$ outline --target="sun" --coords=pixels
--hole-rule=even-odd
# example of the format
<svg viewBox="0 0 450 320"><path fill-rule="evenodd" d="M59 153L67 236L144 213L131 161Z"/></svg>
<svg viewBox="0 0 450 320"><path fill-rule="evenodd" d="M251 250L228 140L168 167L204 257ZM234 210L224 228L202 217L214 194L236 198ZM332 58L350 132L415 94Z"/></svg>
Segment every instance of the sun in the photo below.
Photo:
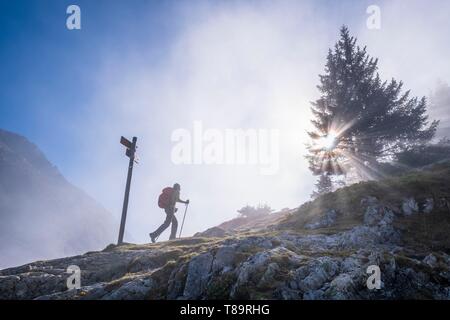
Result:
<svg viewBox="0 0 450 320"><path fill-rule="evenodd" d="M329 151L331 151L336 147L337 143L337 136L335 133L331 132L330 132L325 136L321 137L315 142L318 148L322 150Z"/></svg>

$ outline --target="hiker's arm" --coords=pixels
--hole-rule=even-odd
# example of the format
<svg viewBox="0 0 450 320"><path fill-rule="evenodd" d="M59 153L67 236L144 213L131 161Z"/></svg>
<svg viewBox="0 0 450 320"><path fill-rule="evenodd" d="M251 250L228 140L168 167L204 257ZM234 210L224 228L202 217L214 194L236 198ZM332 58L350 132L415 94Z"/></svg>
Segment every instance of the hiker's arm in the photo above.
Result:
<svg viewBox="0 0 450 320"><path fill-rule="evenodd" d="M181 203L188 204L189 202L189 200L184 201L180 199L179 194L178 192L176 201Z"/></svg>
<svg viewBox="0 0 450 320"><path fill-rule="evenodd" d="M184 201L179 198L178 198L177 202L184 203L184 204L188 204L189 202L189 200Z"/></svg>

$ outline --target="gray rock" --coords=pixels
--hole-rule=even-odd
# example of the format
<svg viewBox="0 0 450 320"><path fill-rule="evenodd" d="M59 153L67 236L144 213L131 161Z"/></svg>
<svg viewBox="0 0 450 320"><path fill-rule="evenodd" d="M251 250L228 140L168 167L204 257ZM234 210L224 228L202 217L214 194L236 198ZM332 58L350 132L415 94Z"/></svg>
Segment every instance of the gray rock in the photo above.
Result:
<svg viewBox="0 0 450 320"><path fill-rule="evenodd" d="M225 268L228 267L232 267L235 261L236 251L236 250L235 246L233 246L227 245L229 246L224 246L220 247L215 255L214 260L212 267L212 271L215 272L221 271Z"/></svg>
<svg viewBox="0 0 450 320"><path fill-rule="evenodd" d="M375 226L379 225L384 226L389 225L393 222L394 218L394 214L391 209L386 207L379 202L377 198L369 196L361 200L361 204L366 205L366 210L364 216L364 224L368 226Z"/></svg>
<svg viewBox="0 0 450 320"><path fill-rule="evenodd" d="M301 298L300 292L298 290L294 290L287 288L281 288L279 291L279 297L284 300L297 300Z"/></svg>
<svg viewBox="0 0 450 320"><path fill-rule="evenodd" d="M168 281L168 284L167 299L172 300L176 299L183 296L184 287L186 282L187 273L188 265L187 263L183 263L172 271Z"/></svg>
<svg viewBox="0 0 450 320"><path fill-rule="evenodd" d="M320 289L324 284L324 283L329 281L338 273L339 269L339 264L338 260L326 256L324 257L320 257L308 264L307 266L301 267L296 271L296 276L298 284L298 288L304 292L313 291Z"/></svg>
<svg viewBox="0 0 450 320"><path fill-rule="evenodd" d="M335 222L337 217L337 212L333 209L327 211L323 217L322 217L317 221L306 224L305 227L307 229L313 229L324 228L332 226Z"/></svg>
<svg viewBox="0 0 450 320"><path fill-rule="evenodd" d="M361 264L361 260L353 255L344 259L341 265L342 272L356 272L360 271L362 267Z"/></svg>
<svg viewBox="0 0 450 320"><path fill-rule="evenodd" d="M432 268L436 268L438 264L437 263L437 258L432 254L430 254L424 258L423 261L426 264Z"/></svg>
<svg viewBox="0 0 450 320"><path fill-rule="evenodd" d="M17 285L20 281L20 277L15 275L12 275L8 276L0 276L0 299L17 299L16 291L15 290Z"/></svg>
<svg viewBox="0 0 450 320"><path fill-rule="evenodd" d="M368 246L374 246L380 244L394 244L399 243L401 239L399 231L392 226L388 226L384 227L380 226L375 227L361 226L357 226L350 230L343 233L337 237L339 242L339 246L345 248L360 248Z"/></svg>
<svg viewBox="0 0 450 320"><path fill-rule="evenodd" d="M154 282L151 278L147 277L141 277L127 282L121 286L110 293L102 297L102 299L107 300L141 300L146 298L152 288L153 290Z"/></svg>
<svg viewBox="0 0 450 320"><path fill-rule="evenodd" d="M86 286L79 289L74 289L58 292L37 297L35 300L70 300L68 299L77 300L89 300L100 299L108 293L105 289L105 283L99 283L90 286Z"/></svg>
<svg viewBox="0 0 450 320"><path fill-rule="evenodd" d="M303 296L303 300L320 300L324 299L324 292L321 290L315 290L313 291L309 291L304 293Z"/></svg>
<svg viewBox="0 0 450 320"><path fill-rule="evenodd" d="M434 207L434 199L432 198L427 198L423 206L423 212L427 214L431 213L433 211Z"/></svg>
<svg viewBox="0 0 450 320"><path fill-rule="evenodd" d="M183 295L187 299L194 299L199 298L205 289L210 276L211 267L212 269L213 255L209 252L207 252L194 257L191 260L188 266L187 277Z"/></svg>
<svg viewBox="0 0 450 320"><path fill-rule="evenodd" d="M274 283L275 279L275 277L280 270L280 268L278 264L274 262L273 262L269 264L260 281L258 285L261 287L264 286L269 286Z"/></svg>
<svg viewBox="0 0 450 320"><path fill-rule="evenodd" d="M336 300L351 299L354 295L355 285L353 278L350 274L342 273L335 278L331 281L330 286L326 293L328 298Z"/></svg>
<svg viewBox="0 0 450 320"><path fill-rule="evenodd" d="M246 261L242 263L238 271L238 277L237 281L236 286L247 284L251 275L258 270L260 271L263 266L269 261L270 257L270 252L264 251L256 254L252 256Z"/></svg>
<svg viewBox="0 0 450 320"><path fill-rule="evenodd" d="M410 197L403 200L402 207L403 214L408 216L413 214L418 213L419 210L418 205L414 198Z"/></svg>

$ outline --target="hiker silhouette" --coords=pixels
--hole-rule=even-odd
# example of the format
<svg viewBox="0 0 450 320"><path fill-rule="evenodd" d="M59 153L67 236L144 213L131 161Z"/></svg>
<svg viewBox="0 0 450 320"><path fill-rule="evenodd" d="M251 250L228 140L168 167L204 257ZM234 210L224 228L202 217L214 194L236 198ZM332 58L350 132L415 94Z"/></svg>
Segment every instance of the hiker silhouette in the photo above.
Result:
<svg viewBox="0 0 450 320"><path fill-rule="evenodd" d="M171 240L176 238L176 234L178 226L178 222L175 216L176 209L175 206L177 202L189 204L189 200L184 201L180 199L180 192L181 188L179 184L175 183L172 187L167 187L163 189L158 199L158 206L164 210L166 214L166 218L162 225L158 229L151 233L149 235L153 244L156 240L164 230L168 228L171 223L171 234L169 239Z"/></svg>

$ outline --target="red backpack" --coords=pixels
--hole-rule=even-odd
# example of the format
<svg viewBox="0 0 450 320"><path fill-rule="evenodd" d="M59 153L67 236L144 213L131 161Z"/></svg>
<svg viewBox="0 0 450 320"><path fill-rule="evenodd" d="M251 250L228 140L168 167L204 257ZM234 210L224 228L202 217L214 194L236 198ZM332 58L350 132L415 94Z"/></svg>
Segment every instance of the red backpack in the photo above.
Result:
<svg viewBox="0 0 450 320"><path fill-rule="evenodd" d="M174 190L170 187L167 187L163 189L158 199L158 206L163 209L167 208L171 203L172 194Z"/></svg>

